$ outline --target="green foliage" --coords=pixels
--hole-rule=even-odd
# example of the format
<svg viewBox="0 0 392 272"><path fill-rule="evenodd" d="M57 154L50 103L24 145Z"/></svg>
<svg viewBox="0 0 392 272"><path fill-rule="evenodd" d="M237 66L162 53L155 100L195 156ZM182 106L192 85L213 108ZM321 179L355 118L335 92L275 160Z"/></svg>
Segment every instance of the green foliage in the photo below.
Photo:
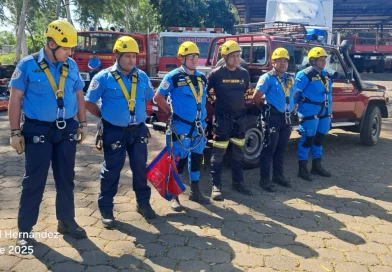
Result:
<svg viewBox="0 0 392 272"><path fill-rule="evenodd" d="M14 63L15 55L16 54L12 53L10 54L0 54L0 61L2 64L3 65L12 64Z"/></svg>
<svg viewBox="0 0 392 272"><path fill-rule="evenodd" d="M7 31L1 31L0 34L0 48L2 44L3 45L15 45L16 41L16 37L15 37L14 33Z"/></svg>
<svg viewBox="0 0 392 272"><path fill-rule="evenodd" d="M234 24L238 21L235 9L231 4L229 0L152 0L151 2L156 9L159 15L158 22L162 27L166 28L172 26L206 27L223 27L227 32L232 32Z"/></svg>

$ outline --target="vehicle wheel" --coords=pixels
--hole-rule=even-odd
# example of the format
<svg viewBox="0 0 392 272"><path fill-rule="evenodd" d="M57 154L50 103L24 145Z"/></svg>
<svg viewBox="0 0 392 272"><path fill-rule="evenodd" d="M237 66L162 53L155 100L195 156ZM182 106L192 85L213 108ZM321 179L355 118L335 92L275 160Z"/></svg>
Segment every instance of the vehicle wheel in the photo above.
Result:
<svg viewBox="0 0 392 272"><path fill-rule="evenodd" d="M366 111L365 115L362 121L362 125L360 133L360 139L361 143L368 146L372 146L376 144L377 144L380 134L382 125L382 121L381 112L378 106L374 105L370 105Z"/></svg>
<svg viewBox="0 0 392 272"><path fill-rule="evenodd" d="M259 159L260 153L263 148L263 144L264 135L260 128L257 125L257 116L252 115L247 117L246 131L245 135L244 168L249 169L254 168L259 166Z"/></svg>

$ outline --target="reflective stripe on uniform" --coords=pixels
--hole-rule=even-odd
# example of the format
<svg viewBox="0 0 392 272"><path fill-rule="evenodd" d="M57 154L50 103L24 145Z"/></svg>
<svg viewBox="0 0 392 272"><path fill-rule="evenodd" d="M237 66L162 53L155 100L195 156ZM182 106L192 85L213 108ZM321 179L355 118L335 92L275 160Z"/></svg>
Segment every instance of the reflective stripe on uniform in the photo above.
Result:
<svg viewBox="0 0 392 272"><path fill-rule="evenodd" d="M219 148L226 149L228 147L229 141L213 141L213 146Z"/></svg>
<svg viewBox="0 0 392 272"><path fill-rule="evenodd" d="M245 139L231 138L230 137L230 142L231 142L237 145L238 146L244 146L245 142Z"/></svg>

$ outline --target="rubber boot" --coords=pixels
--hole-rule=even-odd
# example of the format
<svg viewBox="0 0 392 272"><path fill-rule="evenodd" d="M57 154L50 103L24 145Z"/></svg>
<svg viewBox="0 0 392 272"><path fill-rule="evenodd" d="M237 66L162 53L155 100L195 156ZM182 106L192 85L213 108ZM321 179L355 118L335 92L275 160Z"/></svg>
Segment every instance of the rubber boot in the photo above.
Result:
<svg viewBox="0 0 392 272"><path fill-rule="evenodd" d="M202 204L206 204L210 203L209 199L203 196L201 192L200 193L199 184L198 180L197 182L192 181L191 184L191 190L189 196L189 200Z"/></svg>
<svg viewBox="0 0 392 272"><path fill-rule="evenodd" d="M221 185L213 185L212 187L211 198L212 200L219 201L223 201L224 199L222 195L221 189Z"/></svg>
<svg viewBox="0 0 392 272"><path fill-rule="evenodd" d="M307 181L312 181L312 179L308 170L307 165L307 160L301 160L303 161L299 161L299 166L298 177L299 177Z"/></svg>
<svg viewBox="0 0 392 272"><path fill-rule="evenodd" d="M238 182L233 182L231 188L236 191L240 192L240 193L245 195L252 196L253 194L245 185L243 182L237 183Z"/></svg>
<svg viewBox="0 0 392 272"><path fill-rule="evenodd" d="M321 165L321 158L317 158L319 159L315 159L312 161L312 165L311 174L319 175L325 177L330 177L332 176L331 173L324 169Z"/></svg>

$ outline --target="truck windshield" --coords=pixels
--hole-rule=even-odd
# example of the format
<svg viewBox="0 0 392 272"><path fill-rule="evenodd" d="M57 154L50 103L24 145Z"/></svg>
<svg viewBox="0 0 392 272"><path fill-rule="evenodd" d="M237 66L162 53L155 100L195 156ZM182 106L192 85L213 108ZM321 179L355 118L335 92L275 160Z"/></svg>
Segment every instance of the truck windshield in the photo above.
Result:
<svg viewBox="0 0 392 272"><path fill-rule="evenodd" d="M180 44L186 41L191 41L197 44L198 47L200 52L200 58L207 58L208 49L210 41L211 41L212 37L197 37L187 36L183 36L181 37L161 37L160 41L161 47L161 56L166 57L177 57L178 47L179 49Z"/></svg>
<svg viewBox="0 0 392 272"><path fill-rule="evenodd" d="M125 35L122 33L106 33L101 31L97 32L86 32L78 33L78 44L74 51L79 52L90 52L94 51L98 53L113 53L113 47L116 41L120 37ZM136 39L139 46L139 50L143 52L142 44L142 40Z"/></svg>

